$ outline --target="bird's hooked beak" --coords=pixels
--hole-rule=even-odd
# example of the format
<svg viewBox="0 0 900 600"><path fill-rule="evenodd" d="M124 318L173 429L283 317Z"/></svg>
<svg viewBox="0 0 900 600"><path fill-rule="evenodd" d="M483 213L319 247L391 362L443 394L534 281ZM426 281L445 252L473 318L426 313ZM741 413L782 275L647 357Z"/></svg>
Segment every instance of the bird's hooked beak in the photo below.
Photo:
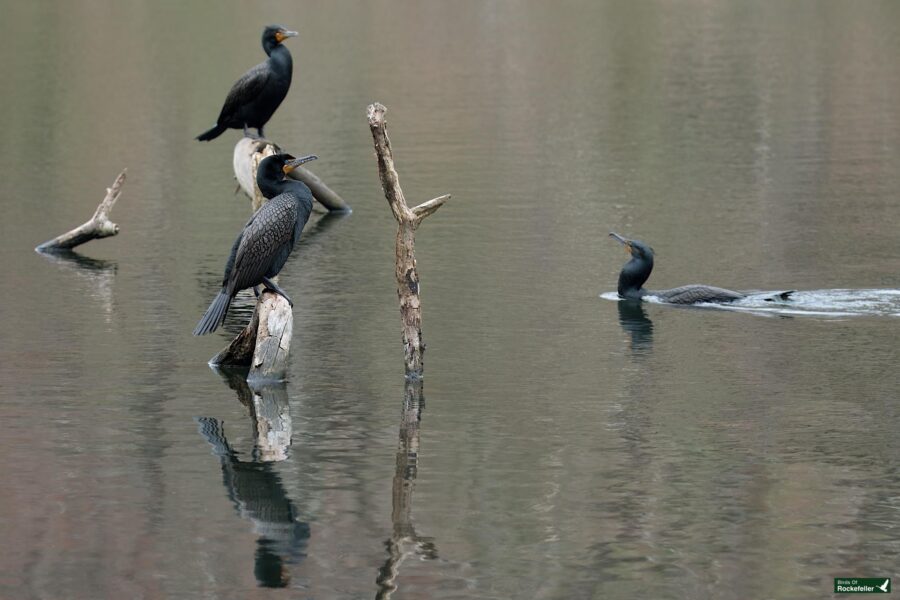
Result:
<svg viewBox="0 0 900 600"><path fill-rule="evenodd" d="M609 236L613 238L622 244L627 252L632 255L633 249L629 240L614 232L610 232Z"/></svg>
<svg viewBox="0 0 900 600"><path fill-rule="evenodd" d="M276 32L275 36L278 43L282 42L286 39L290 37L295 37L299 35L297 31L280 30Z"/></svg>
<svg viewBox="0 0 900 600"><path fill-rule="evenodd" d="M315 154L302 157L292 159L286 162L283 168L283 172L287 174L294 170L297 167L307 162L309 162L318 158Z"/></svg>

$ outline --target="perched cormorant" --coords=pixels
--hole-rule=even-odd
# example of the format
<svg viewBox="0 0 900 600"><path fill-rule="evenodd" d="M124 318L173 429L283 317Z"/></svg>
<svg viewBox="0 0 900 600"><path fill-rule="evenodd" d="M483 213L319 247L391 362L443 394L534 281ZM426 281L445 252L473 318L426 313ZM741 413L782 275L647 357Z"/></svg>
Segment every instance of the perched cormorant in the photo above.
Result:
<svg viewBox="0 0 900 600"><path fill-rule="evenodd" d="M317 157L312 155L296 159L288 154L277 154L266 158L260 162L257 174L257 184L263 195L269 199L249 220L234 243L225 268L221 289L194 330L194 335L203 335L214 331L224 320L232 299L241 290L262 284L284 297L293 307L293 303L281 288L270 280L281 270L294 247L310 215L313 197L310 190L304 183L290 179L285 179L285 175L298 166Z"/></svg>
<svg viewBox="0 0 900 600"><path fill-rule="evenodd" d="M197 140L208 141L216 138L229 128L243 129L246 135L249 127L257 128L259 137L263 137L263 128L286 96L291 85L292 73L292 58L288 49L282 45L283 40L299 34L278 25L269 25L264 30L262 36L262 46L269 58L251 69L235 82L227 96L215 126L209 130L197 136Z"/></svg>
<svg viewBox="0 0 900 600"><path fill-rule="evenodd" d="M624 299L639 300L646 296L654 296L665 302L675 304L718 303L725 303L747 297L748 293L740 292L712 286L695 284L664 290L647 290L642 287L649 277L653 268L654 260L654 252L650 246L640 241L627 239L611 231L610 236L620 242L632 257L621 270L618 281L618 295ZM764 299L768 301L787 300L794 290L771 293Z"/></svg>

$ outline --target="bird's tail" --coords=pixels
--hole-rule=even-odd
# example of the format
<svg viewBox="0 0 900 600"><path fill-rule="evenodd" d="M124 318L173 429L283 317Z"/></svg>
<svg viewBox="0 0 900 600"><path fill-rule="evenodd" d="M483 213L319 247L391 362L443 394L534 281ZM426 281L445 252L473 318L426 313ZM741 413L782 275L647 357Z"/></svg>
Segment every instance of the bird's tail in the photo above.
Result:
<svg viewBox="0 0 900 600"><path fill-rule="evenodd" d="M776 292L771 293L768 297L764 298L765 301L771 302L782 301L786 301L790 300L791 295L797 291L795 290L790 290L786 291L782 291Z"/></svg>
<svg viewBox="0 0 900 600"><path fill-rule="evenodd" d="M197 136L196 139L200 141L208 141L212 140L216 138L226 131L227 127L217 124L217 125L205 132Z"/></svg>
<svg viewBox="0 0 900 600"><path fill-rule="evenodd" d="M223 288L214 299L194 330L193 335L204 335L215 331L224 320L230 304L231 299L231 295Z"/></svg>

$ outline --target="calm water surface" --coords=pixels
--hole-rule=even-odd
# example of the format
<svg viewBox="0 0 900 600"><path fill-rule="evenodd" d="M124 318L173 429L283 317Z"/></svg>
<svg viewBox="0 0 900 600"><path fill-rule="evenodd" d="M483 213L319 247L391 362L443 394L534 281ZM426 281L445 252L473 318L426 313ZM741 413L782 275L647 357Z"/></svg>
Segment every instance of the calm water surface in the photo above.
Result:
<svg viewBox="0 0 900 600"><path fill-rule="evenodd" d="M867 300L838 291L900 289L900 4L893 2L345 2L269 3L23 2L0 1L0 104L6 117L0 142L0 295L1 532L0 595L5 598L633 598L819 598L829 596L834 576L900 576L900 384L897 303L880 290ZM353 205L353 215L313 222L280 280L296 301L291 366L287 385L254 391L205 365L249 315L250 300L241 298L224 331L201 339L189 334L213 295L230 243L250 212L247 199L235 195L230 158L236 131L206 145L191 139L211 125L232 80L262 57L258 34L269 21L295 27L295 85L266 132L292 152L319 154L314 170ZM394 224L378 183L364 107L374 99L385 103L403 188L412 203L450 192L454 199L420 229L418 251L428 347L423 411L406 404L393 269ZM657 250L653 288L700 282L736 288L816 290L795 313L688 309L607 301L626 255L606 235L610 229L647 241ZM81 259L48 259L32 252L35 245L86 220L120 168L130 177L113 215L121 234L80 248ZM818 315L823 293L837 314Z"/></svg>

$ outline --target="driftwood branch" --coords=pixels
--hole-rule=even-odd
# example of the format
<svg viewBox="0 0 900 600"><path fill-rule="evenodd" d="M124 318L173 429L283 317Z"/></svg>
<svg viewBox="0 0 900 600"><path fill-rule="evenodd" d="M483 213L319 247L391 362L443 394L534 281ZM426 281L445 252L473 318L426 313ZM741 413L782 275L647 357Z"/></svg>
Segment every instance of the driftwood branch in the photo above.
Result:
<svg viewBox="0 0 900 600"><path fill-rule="evenodd" d="M238 141L234 149L233 158L234 172L240 188L251 199L253 211L257 210L265 201L256 184L256 172L259 164L265 157L282 152L281 148L275 144L266 140L245 137ZM302 166L294 169L288 176L306 184L310 189L314 198L330 212L350 212L350 207L339 195L328 187L321 179L308 169Z"/></svg>
<svg viewBox="0 0 900 600"><path fill-rule="evenodd" d="M283 380L286 374L292 333L293 319L292 308L284 297L266 289L260 296L250 322L230 344L209 361L212 366L234 366L251 367L247 379L250 383Z"/></svg>
<svg viewBox="0 0 900 600"><path fill-rule="evenodd" d="M420 378L423 374L423 355L425 348L421 330L421 308L419 294L419 279L414 251L415 231L425 218L436 211L450 196L446 195L426 202L412 209L407 205L394 164L390 140L387 135L384 116L386 108L377 102L368 107L367 114L376 152L379 175L383 191L398 225L395 250L396 264L395 270L402 323L402 338L404 346L406 375L410 379Z"/></svg>
<svg viewBox="0 0 900 600"><path fill-rule="evenodd" d="M109 213L118 199L126 177L127 168L121 172L107 192L105 197L98 206L94 214L90 220L78 227L58 237L43 243L36 247L36 251L43 252L61 250L69 250L94 239L98 239L117 235L120 227L109 219Z"/></svg>

